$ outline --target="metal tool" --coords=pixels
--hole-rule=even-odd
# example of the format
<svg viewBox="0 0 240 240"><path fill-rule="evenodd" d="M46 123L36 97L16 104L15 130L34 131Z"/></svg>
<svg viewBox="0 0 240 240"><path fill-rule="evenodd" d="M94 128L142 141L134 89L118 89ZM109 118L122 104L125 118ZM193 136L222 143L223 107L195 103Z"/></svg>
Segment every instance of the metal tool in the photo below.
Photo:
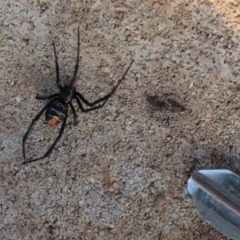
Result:
<svg viewBox="0 0 240 240"><path fill-rule="evenodd" d="M199 215L206 221L223 234L228 237L232 239L240 240L240 177L234 173L228 170L205 170L195 171L191 177L188 181L188 190L192 197L194 205Z"/></svg>

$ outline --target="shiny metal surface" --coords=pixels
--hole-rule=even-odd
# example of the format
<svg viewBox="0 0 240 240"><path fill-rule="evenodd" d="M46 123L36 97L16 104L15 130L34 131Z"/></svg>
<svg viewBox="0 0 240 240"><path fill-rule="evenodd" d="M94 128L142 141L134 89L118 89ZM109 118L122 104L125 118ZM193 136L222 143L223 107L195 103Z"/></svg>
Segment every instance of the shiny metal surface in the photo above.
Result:
<svg viewBox="0 0 240 240"><path fill-rule="evenodd" d="M234 173L228 170L201 170L199 171L195 171L192 176L188 181L188 190L192 197L194 205L199 215L206 221L226 236L233 239L240 239L240 177Z"/></svg>

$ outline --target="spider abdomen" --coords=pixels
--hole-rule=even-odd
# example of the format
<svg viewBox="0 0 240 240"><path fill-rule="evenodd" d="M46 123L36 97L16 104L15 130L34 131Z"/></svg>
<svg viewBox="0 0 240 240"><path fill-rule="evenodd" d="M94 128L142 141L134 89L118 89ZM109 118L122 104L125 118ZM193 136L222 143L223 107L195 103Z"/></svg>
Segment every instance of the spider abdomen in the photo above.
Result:
<svg viewBox="0 0 240 240"><path fill-rule="evenodd" d="M54 125L58 123L63 122L63 121L66 117L67 111L67 104L62 103L60 102L56 102L49 106L50 107L46 110L45 115L46 120L50 125Z"/></svg>

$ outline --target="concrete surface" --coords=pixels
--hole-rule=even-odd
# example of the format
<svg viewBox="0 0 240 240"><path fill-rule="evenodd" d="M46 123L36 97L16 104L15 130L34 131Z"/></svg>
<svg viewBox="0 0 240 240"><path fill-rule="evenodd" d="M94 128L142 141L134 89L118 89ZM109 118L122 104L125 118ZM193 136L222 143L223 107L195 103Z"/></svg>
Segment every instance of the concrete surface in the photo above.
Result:
<svg viewBox="0 0 240 240"><path fill-rule="evenodd" d="M227 239L198 217L186 188L187 181L194 169L211 168L227 168L239 174L240 87L239 68L240 52L239 48L240 20L239 1L194 0L190 1L175 0L149 1L130 0L124 1L86 1L11 0L1 1L0 44L0 118L1 122L0 133L0 239L117 239L128 240L165 239L203 240ZM104 108L90 113L82 113L78 110L79 125L74 127L71 113L64 135L49 158L24 166L20 164L23 160L21 150L22 138L34 117L47 102L35 100L36 94L49 95L57 92L53 51L51 42L55 42L58 55L62 80L66 83L72 75L76 58L78 25L81 33L81 59L77 88L90 102L110 91L126 69L131 59L135 61L125 80ZM27 153L38 155L44 152L58 131L58 127L47 126L43 117L31 134L27 146Z"/></svg>

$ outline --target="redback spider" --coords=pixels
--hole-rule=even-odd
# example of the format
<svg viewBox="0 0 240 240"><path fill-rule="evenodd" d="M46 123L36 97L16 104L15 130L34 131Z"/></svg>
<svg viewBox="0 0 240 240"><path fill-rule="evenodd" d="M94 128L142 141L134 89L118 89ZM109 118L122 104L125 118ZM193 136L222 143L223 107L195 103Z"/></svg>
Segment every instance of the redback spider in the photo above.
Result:
<svg viewBox="0 0 240 240"><path fill-rule="evenodd" d="M50 100L40 112L36 116L32 121L30 126L25 134L23 138L22 148L23 154L24 159L26 159L25 150L25 143L28 136L33 126L39 119L45 111L45 117L48 124L53 125L62 122L61 128L57 137L53 143L44 155L38 158L26 160L27 161L21 162L24 164L37 161L44 158L49 156L51 152L63 134L68 116L68 106L69 104L73 114L74 120L74 125L77 125L77 116L76 111L72 103L75 99L77 103L82 112L87 112L95 110L103 107L111 96L113 95L122 81L125 77L129 70L133 62L133 59L130 64L120 80L119 80L117 85L113 88L111 92L105 96L91 103L83 97L81 93L77 92L75 87L79 65L79 59L80 39L79 26L78 29L78 42L77 59L73 77L69 85L62 87L60 83L59 72L59 68L57 56L55 46L53 42L53 45L56 68L56 84L60 91L61 92L48 96L36 96L36 99L40 100L44 100L48 99ZM86 109L83 107L82 102L91 108Z"/></svg>

